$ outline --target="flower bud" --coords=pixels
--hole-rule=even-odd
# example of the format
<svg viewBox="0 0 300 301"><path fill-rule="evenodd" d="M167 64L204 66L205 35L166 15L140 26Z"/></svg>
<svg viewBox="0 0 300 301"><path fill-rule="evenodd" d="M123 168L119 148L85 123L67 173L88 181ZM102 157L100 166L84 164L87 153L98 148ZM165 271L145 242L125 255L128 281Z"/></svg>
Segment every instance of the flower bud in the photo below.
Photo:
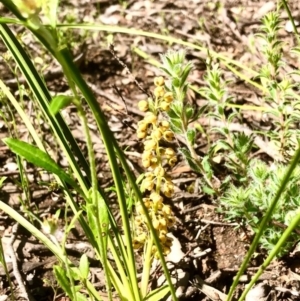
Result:
<svg viewBox="0 0 300 301"><path fill-rule="evenodd" d="M165 102L170 103L173 101L174 97L173 98L173 93L171 92L167 92L165 93L163 98Z"/></svg>
<svg viewBox="0 0 300 301"><path fill-rule="evenodd" d="M137 134L138 139L142 139L146 138L147 134L147 132L145 131L139 130L138 129Z"/></svg>
<svg viewBox="0 0 300 301"><path fill-rule="evenodd" d="M169 111L170 107L170 104L165 101L162 101L160 104L160 106L161 110L165 111Z"/></svg>
<svg viewBox="0 0 300 301"><path fill-rule="evenodd" d="M172 148L168 147L170 148L166 148L165 151L164 155L169 158L172 157L176 156L176 153L175 152Z"/></svg>
<svg viewBox="0 0 300 301"><path fill-rule="evenodd" d="M165 92L163 86L157 86L154 90L154 95L156 98L163 97Z"/></svg>
<svg viewBox="0 0 300 301"><path fill-rule="evenodd" d="M160 129L156 128L155 130L154 128L151 134L151 136L154 140L159 141L161 139L162 135L162 133Z"/></svg>
<svg viewBox="0 0 300 301"><path fill-rule="evenodd" d="M144 120L148 125L150 123L155 124L157 121L157 116L151 112L148 112L145 117Z"/></svg>
<svg viewBox="0 0 300 301"><path fill-rule="evenodd" d="M154 203L163 202L163 197L159 194L155 192L153 192L150 194L150 198Z"/></svg>
<svg viewBox="0 0 300 301"><path fill-rule="evenodd" d="M161 75L160 77L156 77L154 78L154 82L155 86L163 86L164 84L164 79Z"/></svg>
<svg viewBox="0 0 300 301"><path fill-rule="evenodd" d="M163 167L161 166L159 166L155 168L154 171L154 175L157 177L163 177L165 173L165 171Z"/></svg>
<svg viewBox="0 0 300 301"><path fill-rule="evenodd" d="M172 142L174 138L174 133L171 131L165 131L163 134L164 139L169 142Z"/></svg>
<svg viewBox="0 0 300 301"><path fill-rule="evenodd" d="M144 100L142 100L138 102L138 107L140 111L145 112L148 110L149 106L148 101Z"/></svg>
<svg viewBox="0 0 300 301"><path fill-rule="evenodd" d="M146 140L144 143L144 149L147 151L152 150L156 148L157 142L155 140L151 139L150 140Z"/></svg>

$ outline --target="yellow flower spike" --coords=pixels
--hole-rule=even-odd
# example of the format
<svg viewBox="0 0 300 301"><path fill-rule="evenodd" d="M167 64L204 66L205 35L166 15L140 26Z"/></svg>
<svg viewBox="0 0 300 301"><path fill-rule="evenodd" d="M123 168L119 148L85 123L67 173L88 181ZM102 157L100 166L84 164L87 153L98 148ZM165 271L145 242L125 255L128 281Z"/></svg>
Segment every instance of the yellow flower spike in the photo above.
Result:
<svg viewBox="0 0 300 301"><path fill-rule="evenodd" d="M169 111L170 107L170 104L164 101L163 100L160 104L160 106L161 110L165 111Z"/></svg>
<svg viewBox="0 0 300 301"><path fill-rule="evenodd" d="M138 102L138 107L140 111L145 112L149 109L149 105L148 101L144 100L142 100Z"/></svg>
<svg viewBox="0 0 300 301"><path fill-rule="evenodd" d="M165 92L164 88L162 87L164 86L157 86L154 90L154 92L153 93L156 98L159 98L164 96Z"/></svg>
<svg viewBox="0 0 300 301"><path fill-rule="evenodd" d="M163 86L164 84L164 79L161 75L160 77L156 77L154 78L154 82L155 86Z"/></svg>
<svg viewBox="0 0 300 301"><path fill-rule="evenodd" d="M173 93L171 92L167 92L165 93L163 98L165 102L170 103L174 100Z"/></svg>
<svg viewBox="0 0 300 301"><path fill-rule="evenodd" d="M174 137L174 133L171 131L167 131L163 133L163 136L166 141L171 142L173 141Z"/></svg>
<svg viewBox="0 0 300 301"><path fill-rule="evenodd" d="M157 116L151 112L147 112L146 116L145 116L144 120L146 123L150 123L155 124L157 121Z"/></svg>

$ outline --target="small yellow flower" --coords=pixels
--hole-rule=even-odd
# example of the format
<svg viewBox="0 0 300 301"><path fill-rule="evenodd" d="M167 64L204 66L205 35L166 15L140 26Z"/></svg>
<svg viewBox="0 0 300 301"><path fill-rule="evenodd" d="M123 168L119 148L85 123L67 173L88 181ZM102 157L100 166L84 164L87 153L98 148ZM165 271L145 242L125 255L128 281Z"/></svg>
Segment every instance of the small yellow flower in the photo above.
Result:
<svg viewBox="0 0 300 301"><path fill-rule="evenodd" d="M171 207L168 205L164 205L162 209L162 211L165 215L169 215L173 214Z"/></svg>
<svg viewBox="0 0 300 301"><path fill-rule="evenodd" d="M163 86L157 86L154 90L154 91L153 93L156 98L163 97L165 92Z"/></svg>
<svg viewBox="0 0 300 301"><path fill-rule="evenodd" d="M167 239L165 243L166 246L171 247L172 245L172 241L174 240L170 237L167 237Z"/></svg>
<svg viewBox="0 0 300 301"><path fill-rule="evenodd" d="M144 100L142 100L138 102L138 107L140 111L145 112L149 109L149 106L148 101Z"/></svg>
<svg viewBox="0 0 300 301"><path fill-rule="evenodd" d="M154 175L157 177L163 177L165 173L165 171L163 167L161 166L159 166L155 168L154 171Z"/></svg>
<svg viewBox="0 0 300 301"><path fill-rule="evenodd" d="M154 187L154 181L151 179L145 178L142 182L141 187L145 190L151 191Z"/></svg>
<svg viewBox="0 0 300 301"><path fill-rule="evenodd" d="M164 183L162 190L165 196L169 198L171 198L174 193L174 184L170 181L168 181Z"/></svg>
<svg viewBox="0 0 300 301"><path fill-rule="evenodd" d="M163 197L159 194L155 192L152 192L150 195L150 199L155 203L161 202L163 201Z"/></svg>
<svg viewBox="0 0 300 301"><path fill-rule="evenodd" d="M147 133L148 132L139 130L138 129L137 134L138 139L142 139L146 138L147 134Z"/></svg>
<svg viewBox="0 0 300 301"><path fill-rule="evenodd" d="M172 142L174 138L174 133L171 131L165 131L163 134L164 139L169 142Z"/></svg>
<svg viewBox="0 0 300 301"><path fill-rule="evenodd" d="M153 225L154 229L158 230L160 225L160 222L156 219L155 219L151 222L153 222Z"/></svg>
<svg viewBox="0 0 300 301"><path fill-rule="evenodd" d="M136 207L136 212L141 215L145 213L144 212L142 206L139 204L137 204ZM142 222L139 222L139 226L140 224Z"/></svg>
<svg viewBox="0 0 300 301"><path fill-rule="evenodd" d="M173 93L171 92L167 92L165 93L163 98L165 102L170 103L172 102L174 98L173 97Z"/></svg>
<svg viewBox="0 0 300 301"><path fill-rule="evenodd" d="M165 151L164 155L168 158L170 158L176 156L176 154L174 150L171 148L169 147L165 149Z"/></svg>
<svg viewBox="0 0 300 301"><path fill-rule="evenodd" d="M147 237L146 233L142 233L136 237L134 238L139 242L144 243Z"/></svg>
<svg viewBox="0 0 300 301"><path fill-rule="evenodd" d="M160 229L162 227L166 227L167 226L167 222L165 218L160 218L159 220L159 224L161 225Z"/></svg>
<svg viewBox="0 0 300 301"><path fill-rule="evenodd" d="M151 199L149 198L144 198L142 199L146 208L149 209L151 205Z"/></svg>
<svg viewBox="0 0 300 301"><path fill-rule="evenodd" d="M143 245L138 241L134 239L133 238L132 245L133 243L133 248L137 250L138 249L140 249Z"/></svg>
<svg viewBox="0 0 300 301"><path fill-rule="evenodd" d="M138 130L142 131L146 131L148 126L148 124L143 120L141 121L139 121L138 124Z"/></svg>
<svg viewBox="0 0 300 301"><path fill-rule="evenodd" d="M170 125L168 121L164 120L160 122L159 126L162 132L163 130L163 132L169 129L170 127Z"/></svg>
<svg viewBox="0 0 300 301"><path fill-rule="evenodd" d="M161 75L160 77L156 77L154 78L154 82L155 86L163 86L164 84L164 79Z"/></svg>
<svg viewBox="0 0 300 301"><path fill-rule="evenodd" d="M143 157L142 162L143 167L147 168L150 167L151 163L151 162L150 158L144 158Z"/></svg>
<svg viewBox="0 0 300 301"><path fill-rule="evenodd" d="M152 123L150 124L155 124L157 121L157 116L151 112L147 112L146 116L145 116L144 120L147 124Z"/></svg>
<svg viewBox="0 0 300 301"><path fill-rule="evenodd" d="M159 141L161 139L162 135L162 133L160 129L158 128L157 128L153 130L151 134L151 136L154 140Z"/></svg>
<svg viewBox="0 0 300 301"><path fill-rule="evenodd" d="M167 218L167 225L169 228L173 226L175 223L175 217L173 216L169 216L165 218Z"/></svg>
<svg viewBox="0 0 300 301"><path fill-rule="evenodd" d="M173 157L171 157L168 162L169 166L172 167L176 164L177 160L177 157L175 156Z"/></svg>
<svg viewBox="0 0 300 301"><path fill-rule="evenodd" d="M170 247L165 247L164 245L163 249L163 253L165 256L169 254L171 251Z"/></svg>
<svg viewBox="0 0 300 301"><path fill-rule="evenodd" d="M165 101L162 101L160 104L160 108L164 111L169 111L170 107L170 104Z"/></svg>
<svg viewBox="0 0 300 301"><path fill-rule="evenodd" d="M156 148L157 142L155 140L151 139L147 140L144 142L144 149L147 151L152 150Z"/></svg>
<svg viewBox="0 0 300 301"><path fill-rule="evenodd" d="M18 8L19 12L21 13L24 18L29 18L35 15L38 15L42 9L43 3L43 1L41 0L13 0L14 5Z"/></svg>

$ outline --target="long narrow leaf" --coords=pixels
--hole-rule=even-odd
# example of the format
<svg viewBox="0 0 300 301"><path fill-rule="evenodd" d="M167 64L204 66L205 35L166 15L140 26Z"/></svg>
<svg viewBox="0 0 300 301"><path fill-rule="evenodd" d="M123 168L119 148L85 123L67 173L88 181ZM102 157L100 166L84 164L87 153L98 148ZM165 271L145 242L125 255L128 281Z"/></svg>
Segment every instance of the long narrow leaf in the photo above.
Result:
<svg viewBox="0 0 300 301"><path fill-rule="evenodd" d="M55 174L62 180L74 187L78 187L76 183L57 163L46 153L38 148L26 142L17 139L11 138L4 138L2 141L16 154L24 158L29 162L34 164L35 166L40 167L50 172Z"/></svg>

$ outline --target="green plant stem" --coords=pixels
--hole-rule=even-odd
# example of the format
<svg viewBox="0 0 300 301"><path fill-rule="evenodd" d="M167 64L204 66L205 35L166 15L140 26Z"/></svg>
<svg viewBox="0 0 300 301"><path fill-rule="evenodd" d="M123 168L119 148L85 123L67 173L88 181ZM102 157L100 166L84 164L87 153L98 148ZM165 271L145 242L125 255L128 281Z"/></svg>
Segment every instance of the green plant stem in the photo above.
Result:
<svg viewBox="0 0 300 301"><path fill-rule="evenodd" d="M105 240L107 240L107 232L102 229L102 221L98 218L102 215L97 211L102 210L106 210L106 208L99 208L98 203L98 187L96 169L96 162L90 133L86 116L83 110L81 105L78 105L78 113L81 118L86 139L86 143L87 147L91 173L91 179L92 183L91 190L92 196L91 196L93 207L95 210L94 215L96 218L96 225L98 229L98 235L96 238L98 241L98 247L100 248L100 252L99 252L101 260L104 270L106 288L109 300L112 300L111 282L107 259L107 250ZM105 234L104 236L101 234Z"/></svg>
<svg viewBox="0 0 300 301"><path fill-rule="evenodd" d="M146 298L145 297L147 294L148 285L150 273L151 265L153 261L152 258L152 253L153 239L152 234L151 236L148 240L148 242L146 246L146 250L145 254L143 271L142 275L141 284L141 292L142 298Z"/></svg>

